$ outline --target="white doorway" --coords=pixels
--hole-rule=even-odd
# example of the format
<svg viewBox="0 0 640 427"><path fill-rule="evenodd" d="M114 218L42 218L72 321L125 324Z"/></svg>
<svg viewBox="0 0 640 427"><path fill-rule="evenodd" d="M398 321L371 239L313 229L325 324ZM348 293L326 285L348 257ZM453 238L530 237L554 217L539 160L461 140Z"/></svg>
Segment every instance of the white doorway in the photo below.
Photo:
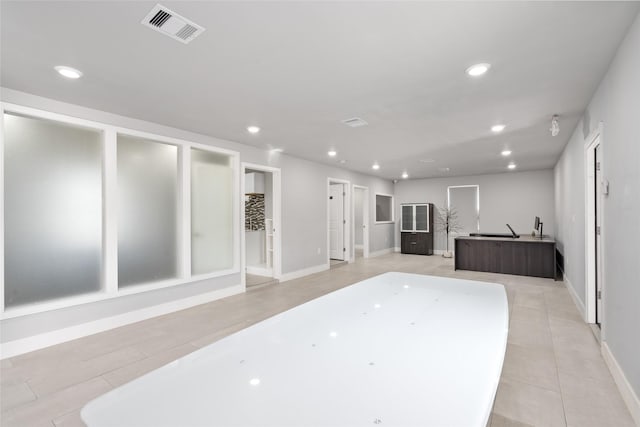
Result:
<svg viewBox="0 0 640 427"><path fill-rule="evenodd" d="M328 178L328 187L327 199L328 229L327 243L328 251L328 263L330 266L337 261L349 261L351 252L350 237L350 220L347 207L350 206L350 181Z"/></svg>
<svg viewBox="0 0 640 427"><path fill-rule="evenodd" d="M244 196L241 209L242 231L241 247L242 255L242 283L246 286L273 283L281 278L281 180L280 169L271 167L247 163L242 163L241 174L241 187Z"/></svg>
<svg viewBox="0 0 640 427"><path fill-rule="evenodd" d="M346 192L344 188L345 184L339 183L330 183L329 202L330 210L329 223L330 243L329 247L330 259L343 261L345 258L345 252L346 250L344 238L345 234L345 218L344 211Z"/></svg>
<svg viewBox="0 0 640 427"><path fill-rule="evenodd" d="M369 188L364 186L353 185L353 238L354 246L352 254L352 259L356 259L361 257L365 258L369 257Z"/></svg>
<svg viewBox="0 0 640 427"><path fill-rule="evenodd" d="M585 149L586 215L585 225L586 245L586 308L587 322L600 326L603 318L603 307L602 302L604 282L603 277L604 264L603 259L603 242L604 230L602 226L603 222L603 210L605 181L603 175L601 125L588 138L589 142Z"/></svg>
<svg viewBox="0 0 640 427"><path fill-rule="evenodd" d="M602 207L603 203L602 192L602 165L601 161L602 157L601 146L598 139L598 143L594 149L595 153L595 186L594 190L595 194L595 228L596 264L595 262L596 272L596 309L595 322L599 327L601 323L602 307L602 284L603 280L602 273L602 241L601 237L602 223Z"/></svg>

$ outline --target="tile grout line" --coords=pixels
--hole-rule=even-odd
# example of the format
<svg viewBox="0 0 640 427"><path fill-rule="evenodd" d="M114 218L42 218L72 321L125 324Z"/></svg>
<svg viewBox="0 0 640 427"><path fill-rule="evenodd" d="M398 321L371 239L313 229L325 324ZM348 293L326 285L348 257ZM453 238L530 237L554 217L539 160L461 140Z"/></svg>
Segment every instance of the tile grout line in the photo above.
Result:
<svg viewBox="0 0 640 427"><path fill-rule="evenodd" d="M559 390L560 390L560 397L562 404L563 410L563 414L565 426L568 426L567 413L567 409L565 405L565 398L563 390L562 383L560 380L560 373L558 359L556 352L556 346L553 332L550 325L550 314L547 309L546 323L550 334L554 359ZM545 309L547 304L547 295L544 296L545 302Z"/></svg>
<svg viewBox="0 0 640 427"><path fill-rule="evenodd" d="M263 289L256 289L254 293L247 292L244 297L229 298L234 301L233 307L217 300L204 310L201 305L193 308L208 317L215 312L239 309L249 311L254 324L311 300L348 286L353 283L376 275L386 271L403 271L445 277L455 277L467 280L477 280L500 283L505 286L508 295L513 295L513 302L509 308L509 325L511 329L513 319L512 314L517 292L514 290L509 294L508 289L517 289L521 286L526 293L536 287L543 290L545 315L544 323L551 339L551 346L562 407L565 426L567 423L567 413L565 405L565 397L560 381L557 346L550 328L551 320L557 318L549 313L546 289L552 289L545 283L518 279L502 275L482 276L483 280L469 275L461 277L451 274L450 265L436 265L435 260L429 260L426 265L413 265L411 261L403 263L399 256L389 256L386 263L379 268L365 263L357 264L349 271L350 265L327 274L319 273L310 279L303 278L292 281L289 285L282 283L272 290L270 286ZM144 360L161 355L166 349L148 354L140 350L145 357L131 361L126 364L100 374L95 378L99 378L112 389L116 387L105 378L106 374ZM159 326L160 331L170 327L175 334L180 334L179 329L173 330L174 324L181 319L177 312L168 314L162 317L174 319ZM228 325L224 327L203 331L194 340L203 338L207 335L213 335L234 325ZM192 339L184 343L173 346L169 350L186 345L192 346L195 351L212 343L201 346L194 345ZM199 322L204 320L197 316L190 316L188 322ZM555 392L549 389L517 380L511 380L516 382ZM234 330L218 337L213 343L238 331ZM264 298L271 302L263 306L258 303ZM38 400L39 396L34 393L27 381L23 381ZM242 330L245 326L244 319L237 323ZM56 417L56 419L68 415L78 409L76 409ZM41 420L55 425L54 419L45 419ZM285 301L282 307L279 302L281 299ZM253 294L256 298L246 298ZM170 340L172 335L164 338ZM274 312L272 307L278 307ZM559 320L568 320L560 317ZM434 266L429 265L434 261ZM495 400L492 411L495 407Z"/></svg>

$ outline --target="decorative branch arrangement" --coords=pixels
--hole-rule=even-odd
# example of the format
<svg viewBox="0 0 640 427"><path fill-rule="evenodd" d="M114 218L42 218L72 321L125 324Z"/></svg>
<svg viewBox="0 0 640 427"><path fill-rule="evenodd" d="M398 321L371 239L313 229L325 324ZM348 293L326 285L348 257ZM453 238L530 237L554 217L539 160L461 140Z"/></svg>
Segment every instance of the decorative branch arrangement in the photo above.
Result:
<svg viewBox="0 0 640 427"><path fill-rule="evenodd" d="M437 208L438 212L435 224L437 231L444 232L446 235L446 252L442 256L449 258L453 255L449 250L449 239L450 233L454 233L462 230L462 225L459 220L455 207L447 207Z"/></svg>

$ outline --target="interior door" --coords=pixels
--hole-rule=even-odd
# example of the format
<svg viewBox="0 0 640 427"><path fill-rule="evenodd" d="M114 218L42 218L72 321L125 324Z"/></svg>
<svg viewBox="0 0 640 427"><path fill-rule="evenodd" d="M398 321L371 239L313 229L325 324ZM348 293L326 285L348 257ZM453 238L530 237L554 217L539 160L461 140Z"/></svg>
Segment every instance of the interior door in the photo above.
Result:
<svg viewBox="0 0 640 427"><path fill-rule="evenodd" d="M601 148L599 143L595 148L595 178L594 182L595 188L595 225L596 229L595 231L596 251L595 250L596 259L596 324L600 325L601 321L602 307L601 299L602 283L602 254L601 235L602 213L602 182L601 159Z"/></svg>
<svg viewBox="0 0 640 427"><path fill-rule="evenodd" d="M329 211L330 215L329 224L330 246L330 259L344 260L344 247L345 224L344 205L345 195L344 184L330 184L329 205Z"/></svg>
<svg viewBox="0 0 640 427"><path fill-rule="evenodd" d="M354 255L362 256L364 252L365 234L366 227L364 213L364 206L365 190L354 186L353 190L354 218L354 223L353 227L354 231ZM360 251L355 250L360 248Z"/></svg>

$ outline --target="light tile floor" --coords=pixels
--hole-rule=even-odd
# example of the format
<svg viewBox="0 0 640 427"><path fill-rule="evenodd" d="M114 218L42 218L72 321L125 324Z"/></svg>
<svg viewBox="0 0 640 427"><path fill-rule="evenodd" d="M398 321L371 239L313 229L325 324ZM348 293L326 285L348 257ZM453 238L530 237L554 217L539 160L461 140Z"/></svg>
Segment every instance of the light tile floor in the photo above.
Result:
<svg viewBox="0 0 640 427"><path fill-rule="evenodd" d="M330 268L334 268L342 266L347 264L347 261L335 259L330 259Z"/></svg>
<svg viewBox="0 0 640 427"><path fill-rule="evenodd" d="M273 277L263 276L258 275L246 274L246 288L250 288L272 284L276 283L279 281Z"/></svg>
<svg viewBox="0 0 640 427"><path fill-rule="evenodd" d="M4 427L83 426L78 412L87 402L111 389L230 334L304 302L374 275L388 271L401 271L502 283L506 287L510 310L510 330L504 367L490 423L491 427L538 426L614 427L635 426L605 365L592 331L581 319L563 283L546 279L453 270L452 260L439 257L391 254L369 259L359 259L354 263L295 280L253 289L246 293L1 361L1 409L0 424Z"/></svg>

